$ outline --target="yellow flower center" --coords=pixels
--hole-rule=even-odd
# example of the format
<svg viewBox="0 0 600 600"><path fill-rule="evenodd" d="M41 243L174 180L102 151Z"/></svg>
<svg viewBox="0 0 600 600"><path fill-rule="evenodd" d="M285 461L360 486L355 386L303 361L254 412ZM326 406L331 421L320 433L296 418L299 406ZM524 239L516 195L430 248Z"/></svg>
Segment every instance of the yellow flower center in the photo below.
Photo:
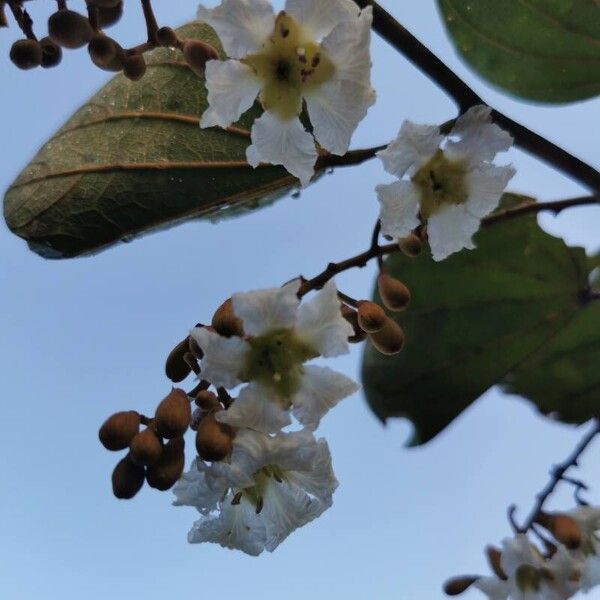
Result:
<svg viewBox="0 0 600 600"><path fill-rule="evenodd" d="M264 109L272 112L285 121L298 116L302 110L302 98L304 93L321 85L333 76L335 67L320 45L308 38L300 25L283 10L277 17L273 33L259 52L247 56L241 61L251 67L262 83L260 98Z"/></svg>
<svg viewBox="0 0 600 600"><path fill-rule="evenodd" d="M318 355L290 329L278 329L263 335L247 339L250 349L246 356L242 375L245 380L258 382L270 389L281 399L289 399L298 390L303 372L303 363Z"/></svg>
<svg viewBox="0 0 600 600"><path fill-rule="evenodd" d="M429 161L418 170L412 178L413 183L418 187L421 193L421 215L426 219L446 205L456 205L464 203L468 197L468 191L466 179L467 168L463 162L449 160L440 149Z"/></svg>

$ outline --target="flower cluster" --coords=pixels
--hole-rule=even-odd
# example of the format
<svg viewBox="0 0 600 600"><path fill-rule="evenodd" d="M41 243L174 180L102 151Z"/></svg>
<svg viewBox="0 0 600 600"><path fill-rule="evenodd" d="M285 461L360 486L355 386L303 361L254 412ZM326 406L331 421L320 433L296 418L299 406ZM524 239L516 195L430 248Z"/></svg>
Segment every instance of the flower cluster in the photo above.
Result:
<svg viewBox="0 0 600 600"><path fill-rule="evenodd" d="M229 126L251 107L258 95L265 112L253 125L251 133L252 144L247 151L247 161L255 167L262 162L282 165L305 185L311 180L318 155L315 140L325 150L340 156L348 150L352 133L376 99L370 83L370 33L373 12L370 7L361 11L352 0L286 0L285 10L276 15L268 0L224 0L217 8L210 9L200 6L197 16L215 29L230 60L207 62L206 81L209 105L201 120L201 127ZM310 132L305 129L305 107L310 121Z"/></svg>
<svg viewBox="0 0 600 600"><path fill-rule="evenodd" d="M211 327L198 326L190 333L201 352L201 378L222 392L237 389L236 397L227 401L225 407L206 392L194 417L197 422L196 444L199 456L175 487L176 504L194 506L202 515L189 533L189 542L213 542L254 555L273 550L294 530L316 518L332 504L332 495L337 486L327 443L312 434L326 412L359 388L351 379L326 367L306 363L318 357L334 357L349 351L348 339L354 335L354 329L343 316L335 285L331 281L308 302L300 302L298 295L300 282L293 282L279 288L234 295L217 317L218 331ZM292 424L293 416L302 429L282 431Z"/></svg>
<svg viewBox="0 0 600 600"><path fill-rule="evenodd" d="M480 227L481 219L496 209L508 182L515 173L511 166L497 166L492 164L496 153L510 149L512 137L491 121L489 107L475 106L457 119L455 126L446 138L437 126L419 125L405 120L396 139L384 150L378 154L386 171L398 178L397 182L377 186L376 190L381 206L380 216L383 234L397 240L407 236L425 220L427 223L427 232L433 258L438 261L464 248L473 249L472 237Z"/></svg>
<svg viewBox="0 0 600 600"><path fill-rule="evenodd" d="M519 533L513 538L504 539L501 550L488 548L488 556L494 575L487 577L460 577L448 581L445 588L448 595L457 595L472 587L481 591L491 600L566 600L581 591L587 593L600 583L600 507L580 506L569 513L539 514L537 520L538 524L543 526L554 538L554 542L544 538L545 552L540 551L537 546L533 545L524 533Z"/></svg>

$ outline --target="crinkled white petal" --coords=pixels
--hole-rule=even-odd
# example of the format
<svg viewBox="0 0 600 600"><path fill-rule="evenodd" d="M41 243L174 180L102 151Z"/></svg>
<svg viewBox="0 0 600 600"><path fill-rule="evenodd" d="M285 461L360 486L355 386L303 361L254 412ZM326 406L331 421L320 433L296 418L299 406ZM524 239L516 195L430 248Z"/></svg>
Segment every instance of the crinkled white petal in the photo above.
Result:
<svg viewBox="0 0 600 600"><path fill-rule="evenodd" d="M600 507L587 505L585 506L579 506L567 514L575 520L584 533L589 536L593 534L598 530L600 530Z"/></svg>
<svg viewBox="0 0 600 600"><path fill-rule="evenodd" d="M471 108L458 119L450 135L451 137L458 136L459 141L449 141L445 151L452 160L465 160L474 165L483 162L492 161L498 152L506 151L512 146L513 140L512 136L497 125L491 122L491 107L480 105Z"/></svg>
<svg viewBox="0 0 600 600"><path fill-rule="evenodd" d="M266 391L263 387L256 383L250 383L241 390L238 397L228 410L217 413L216 419L233 427L246 427L258 431L268 433L274 433L291 424L289 412L283 409Z"/></svg>
<svg viewBox="0 0 600 600"><path fill-rule="evenodd" d="M220 512L215 515L205 516L196 522L188 534L188 542L193 543L199 543L208 542L217 543L226 548L240 550L252 556L258 556L264 550L266 541L266 533L265 520L259 517L253 504L243 497L240 503L235 505L231 504L232 496L228 495L222 504Z"/></svg>
<svg viewBox="0 0 600 600"><path fill-rule="evenodd" d="M580 585L581 567L574 554L561 545L559 545L556 552L546 563L554 578L551 586L553 590L561 600L571 597L579 591Z"/></svg>
<svg viewBox="0 0 600 600"><path fill-rule="evenodd" d="M600 556L596 555L591 555L586 558L581 571L581 587L584 592L588 592L593 588L600 585Z"/></svg>
<svg viewBox="0 0 600 600"><path fill-rule="evenodd" d="M250 336L258 336L273 330L290 328L295 325L298 308L300 302L297 295L300 285L300 281L293 281L282 287L236 294L232 295L233 310L236 316L242 320L245 333Z"/></svg>
<svg viewBox="0 0 600 600"><path fill-rule="evenodd" d="M473 583L473 587L486 594L489 600L507 600L510 592L510 587L508 582L495 577L482 577Z"/></svg>
<svg viewBox="0 0 600 600"><path fill-rule="evenodd" d="M294 472L311 472L315 467L315 463L318 453L318 444L312 432L306 429L296 431L279 433L279 434L270 438L270 442L267 453L262 457L263 465L276 464L286 472L286 476Z"/></svg>
<svg viewBox="0 0 600 600"><path fill-rule="evenodd" d="M354 330L341 313L341 304L337 294L337 289L333 281L329 281L310 301L301 303L298 312L296 329L299 336L312 348L321 355L325 357L333 357L350 352L348 338L354 335Z"/></svg>
<svg viewBox="0 0 600 600"><path fill-rule="evenodd" d="M509 578L514 576L518 568L522 565L529 565L538 568L543 566L543 560L538 551L532 545L525 534L518 534L512 538L507 538L503 540L502 545L503 548L501 556L501 569Z"/></svg>
<svg viewBox="0 0 600 600"><path fill-rule="evenodd" d="M377 196L381 206L380 211L381 231L383 235L388 236L396 240L408 236L420 223L418 218L420 194L416 187L409 181L397 181L391 184L383 184L376 187Z"/></svg>
<svg viewBox="0 0 600 600"><path fill-rule="evenodd" d="M251 132L252 145L247 148L246 155L248 163L252 166L256 167L262 162L281 165L291 174L298 178L303 186L307 186L314 174L314 167L318 155L312 135L306 131L298 118L282 121L276 116L267 111L259 118L255 120Z"/></svg>
<svg viewBox="0 0 600 600"><path fill-rule="evenodd" d="M377 155L382 161L386 171L400 178L407 174L411 174L431 159L438 150L443 139L438 126L431 126L415 124L405 120L396 139L390 143L386 149L380 151Z"/></svg>
<svg viewBox="0 0 600 600"><path fill-rule="evenodd" d="M206 85L208 92L208 107L202 116L200 123L201 128L217 126L226 127L237 121L243 113L252 106L260 90L260 83L251 68L244 64L235 60L220 61L215 59L206 63Z"/></svg>
<svg viewBox="0 0 600 600"><path fill-rule="evenodd" d="M361 387L351 379L329 368L311 365L306 365L300 388L293 398L293 413L300 423L313 430L317 428L322 417L341 400L357 391Z"/></svg>
<svg viewBox="0 0 600 600"><path fill-rule="evenodd" d="M359 14L360 10L356 4L351 0L286 0L285 9L302 27L305 31L307 36L314 41L319 41L328 34L340 22L355 19Z"/></svg>
<svg viewBox="0 0 600 600"><path fill-rule="evenodd" d="M192 464L190 470L184 473L172 489L177 499L172 503L177 506L193 506L204 515L216 509L217 505L227 490L227 485L223 481L221 487L208 484L205 469L199 470L198 465L204 465L199 459L195 459Z"/></svg>
<svg viewBox="0 0 600 600"><path fill-rule="evenodd" d="M471 238L478 230L480 226L480 219L467 212L465 205L446 205L429 217L427 228L429 243L434 261L441 261L450 255L463 249L471 249L476 248Z"/></svg>
<svg viewBox="0 0 600 600"><path fill-rule="evenodd" d="M487 215L497 208L508 183L515 173L515 170L509 166L497 166L489 164L483 164L467 172L468 198L466 202L466 209L474 216L481 218Z"/></svg>
<svg viewBox="0 0 600 600"><path fill-rule="evenodd" d="M242 58L251 53L257 52L272 33L274 28L275 20L272 6L268 0L223 0L220 5L215 8L209 9L200 4L197 14L198 19L207 23L217 32L226 54L232 58Z"/></svg>
<svg viewBox="0 0 600 600"><path fill-rule="evenodd" d="M323 84L314 90L305 95L308 111L315 138L323 148L336 155L342 155L347 152L353 134L358 125L366 115L369 107L375 102L375 94L371 89L353 81L334 79Z"/></svg>
<svg viewBox="0 0 600 600"><path fill-rule="evenodd" d="M208 381L217 387L233 388L241 383L239 375L244 365L244 359L249 350L249 345L245 341L238 337L225 338L204 327L196 327L190 333L191 337L196 341L204 353L201 363L202 373L202 378Z"/></svg>

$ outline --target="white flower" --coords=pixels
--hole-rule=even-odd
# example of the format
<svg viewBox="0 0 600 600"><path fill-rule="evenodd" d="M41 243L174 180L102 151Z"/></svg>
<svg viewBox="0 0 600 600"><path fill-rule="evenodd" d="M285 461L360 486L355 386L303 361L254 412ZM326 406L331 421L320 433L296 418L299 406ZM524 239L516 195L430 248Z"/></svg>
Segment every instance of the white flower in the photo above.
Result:
<svg viewBox="0 0 600 600"><path fill-rule="evenodd" d="M229 460L208 465L197 459L175 486L176 505L195 506L203 516L195 523L188 536L189 543L212 542L256 556L264 550L273 551L290 533L321 515L332 503L332 496L338 484L332 469L330 452L324 439L316 440L310 431L305 430L269 436L244 428L237 433Z"/></svg>
<svg viewBox="0 0 600 600"><path fill-rule="evenodd" d="M600 529L600 508L589 506L581 506L566 514L574 519L581 531L583 539L580 548L572 552L574 559L579 561L581 574L581 587L584 592L588 592L593 588L600 585L600 539L598 532Z"/></svg>
<svg viewBox="0 0 600 600"><path fill-rule="evenodd" d="M247 150L247 161L255 167L262 162L282 165L305 185L310 182L318 154L315 143L334 154L344 154L348 149L353 132L376 98L370 83L370 32L373 12L370 7L361 11L352 0L286 0L285 10L276 16L268 0L224 0L217 8L208 9L201 5L197 16L215 29L230 60L224 61L209 61L206 66L206 79L209 107L201 118L201 127L229 126L251 107L258 95L266 112L254 122L251 134L252 144ZM299 118L305 102L313 133L308 133Z"/></svg>
<svg viewBox="0 0 600 600"><path fill-rule="evenodd" d="M328 368L304 363L319 356L332 357L349 352L348 338L354 334L351 325L342 317L336 287L331 281L308 302L300 303L297 294L300 282L294 282L279 288L234 295L232 299L234 313L242 322L246 338L233 337L225 338L206 328L196 328L190 333L204 353L201 365L202 377L217 387L233 388L244 382L249 382L241 391L232 406L218 414L217 419L234 427L247 427L264 432L276 432L291 423L289 409L303 425L315 430L323 415L345 397L355 392L359 388L351 379Z"/></svg>
<svg viewBox="0 0 600 600"><path fill-rule="evenodd" d="M440 260L464 248L473 249L472 235L479 229L482 218L496 209L508 182L516 172L509 166L496 166L491 164L497 152L508 150L512 143L512 137L490 121L490 107L475 106L458 119L446 141L437 126L417 125L407 121L402 126L396 140L378 154L387 172L398 177L399 181L376 187L381 208L380 217L383 234L397 240L410 234L420 223L421 219L426 220L429 242L434 260Z"/></svg>

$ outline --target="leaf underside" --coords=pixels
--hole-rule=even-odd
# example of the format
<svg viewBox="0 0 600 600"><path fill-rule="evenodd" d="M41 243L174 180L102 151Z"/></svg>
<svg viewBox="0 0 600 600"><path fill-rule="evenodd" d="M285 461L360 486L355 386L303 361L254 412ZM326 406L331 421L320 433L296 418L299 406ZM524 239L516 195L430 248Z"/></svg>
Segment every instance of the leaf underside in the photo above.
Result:
<svg viewBox="0 0 600 600"><path fill-rule="evenodd" d="M409 310L393 315L406 332L406 346L398 356L384 357L368 344L363 360L363 379L368 402L378 418L407 417L414 425L413 445L425 443L441 431L467 407L493 385L505 382L509 391L528 397L543 411L569 422L583 422L600 411L600 377L593 369L600 352L600 302L582 302L582 293L588 285L588 261L582 248L568 248L563 241L542 231L534 217L524 217L482 229L475 238L477 250L463 251L436 264L427 251L414 260L397 253L385 260L388 271L406 283L411 290L413 298Z"/></svg>
<svg viewBox="0 0 600 600"><path fill-rule="evenodd" d="M477 73L499 88L523 99L552 103L572 102L600 95L600 3L595 0L437 0L448 30L460 54Z"/></svg>
<svg viewBox="0 0 600 600"><path fill-rule="evenodd" d="M249 142L248 133L254 120L261 112L258 106L246 113L232 130L199 129L199 118L207 106L205 82L188 68L179 51L160 48L146 55L149 69L141 82L131 82L119 73L69 120L38 153L7 191L4 200L4 217L10 229L28 242L34 251L46 257L61 258L90 253L149 230L170 225L192 217L219 218L267 204L293 188L297 182L281 167L266 166L253 169L246 164L245 152ZM218 39L208 26L193 22L179 29L179 37L202 39L221 49Z"/></svg>

